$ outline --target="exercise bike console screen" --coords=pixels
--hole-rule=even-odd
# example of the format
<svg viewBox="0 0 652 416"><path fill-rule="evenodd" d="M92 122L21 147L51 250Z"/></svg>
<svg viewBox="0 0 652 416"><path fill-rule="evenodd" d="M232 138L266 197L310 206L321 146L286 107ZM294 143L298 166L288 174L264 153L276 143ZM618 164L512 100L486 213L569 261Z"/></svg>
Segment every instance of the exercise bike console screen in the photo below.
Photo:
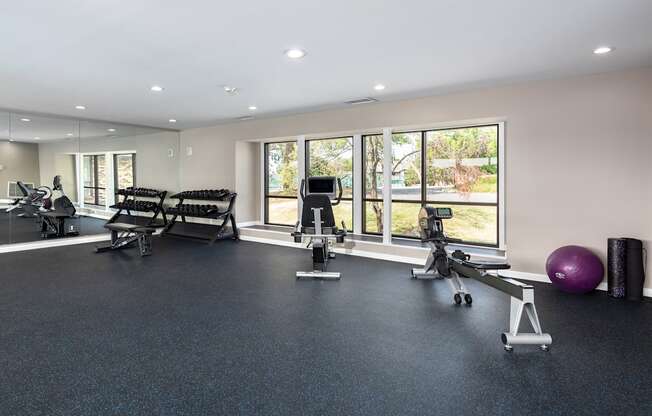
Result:
<svg viewBox="0 0 652 416"><path fill-rule="evenodd" d="M437 218L442 219L451 219L453 216L452 209L450 208L435 208L435 213Z"/></svg>
<svg viewBox="0 0 652 416"><path fill-rule="evenodd" d="M320 194L329 196L329 198L335 198L336 196L337 181L335 177L327 176L321 177L312 177L308 178L307 183L307 194Z"/></svg>

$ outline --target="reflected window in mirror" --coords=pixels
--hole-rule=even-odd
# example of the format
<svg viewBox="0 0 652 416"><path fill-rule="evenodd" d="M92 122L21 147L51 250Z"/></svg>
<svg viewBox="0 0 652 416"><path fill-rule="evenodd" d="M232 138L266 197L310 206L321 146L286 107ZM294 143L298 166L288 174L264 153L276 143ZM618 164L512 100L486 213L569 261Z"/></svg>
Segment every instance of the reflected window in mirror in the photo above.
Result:
<svg viewBox="0 0 652 416"><path fill-rule="evenodd" d="M99 154L95 155L83 155L83 172L84 194L84 203L93 205L102 206L106 205L106 159L104 154Z"/></svg>
<svg viewBox="0 0 652 416"><path fill-rule="evenodd" d="M135 178L135 173L136 153L128 153L126 154L114 154L114 189L117 190L135 186L136 181Z"/></svg>

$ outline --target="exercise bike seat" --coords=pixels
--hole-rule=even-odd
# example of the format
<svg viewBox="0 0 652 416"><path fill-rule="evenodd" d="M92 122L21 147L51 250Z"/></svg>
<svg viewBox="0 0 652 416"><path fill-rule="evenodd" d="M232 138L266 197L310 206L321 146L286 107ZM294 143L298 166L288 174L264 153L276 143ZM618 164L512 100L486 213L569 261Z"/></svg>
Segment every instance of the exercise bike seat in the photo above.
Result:
<svg viewBox="0 0 652 416"><path fill-rule="evenodd" d="M112 231L123 232L127 232L142 233L151 234L155 232L154 228L139 225L124 223L110 223L103 226Z"/></svg>
<svg viewBox="0 0 652 416"><path fill-rule="evenodd" d="M479 270L503 270L510 269L511 265L507 263L497 263L477 261L473 261L467 260L457 259L458 262L464 266Z"/></svg>

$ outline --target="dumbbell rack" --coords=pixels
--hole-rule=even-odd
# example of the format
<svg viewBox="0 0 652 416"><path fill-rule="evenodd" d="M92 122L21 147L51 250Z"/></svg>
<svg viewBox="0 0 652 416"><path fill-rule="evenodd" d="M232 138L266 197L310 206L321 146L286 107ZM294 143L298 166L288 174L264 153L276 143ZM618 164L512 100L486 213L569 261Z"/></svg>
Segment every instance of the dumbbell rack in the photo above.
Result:
<svg viewBox="0 0 652 416"><path fill-rule="evenodd" d="M162 227L167 226L168 222L163 204L168 191L161 191L153 189L143 188L134 188L130 187L125 189L119 189L116 194L122 196L123 199L110 207L118 211L111 217L107 223L113 223L120 222L151 227ZM133 215L132 212L150 212L153 216L145 216ZM136 197L155 199L158 201L137 201Z"/></svg>
<svg viewBox="0 0 652 416"><path fill-rule="evenodd" d="M172 217L162 233L163 236L170 236L205 242L211 244L218 240L229 239L239 240L239 231L237 227L233 211L237 194L226 190L208 190L204 191L184 191L170 197L180 201L174 206L166 210ZM227 207L222 211L217 205L198 205L185 203L186 200L199 201L208 201L228 203ZM222 220L219 225L185 221L187 217Z"/></svg>

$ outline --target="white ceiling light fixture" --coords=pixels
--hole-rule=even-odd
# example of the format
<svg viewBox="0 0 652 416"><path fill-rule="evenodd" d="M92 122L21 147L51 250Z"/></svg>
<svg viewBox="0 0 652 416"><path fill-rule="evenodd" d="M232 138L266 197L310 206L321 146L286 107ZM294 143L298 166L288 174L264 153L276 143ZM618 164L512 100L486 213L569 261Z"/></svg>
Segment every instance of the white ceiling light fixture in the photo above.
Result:
<svg viewBox="0 0 652 416"><path fill-rule="evenodd" d="M86 107L83 105L77 105L76 104L75 109L80 110L86 110Z"/></svg>
<svg viewBox="0 0 652 416"><path fill-rule="evenodd" d="M175 119L169 119L169 123L175 123L178 121Z"/></svg>
<svg viewBox="0 0 652 416"><path fill-rule="evenodd" d="M29 122L32 120L28 118L21 118L20 120L24 122Z"/></svg>
<svg viewBox="0 0 652 416"><path fill-rule="evenodd" d="M151 91L156 92L161 92L165 89L164 88L158 85L154 85L151 87Z"/></svg>
<svg viewBox="0 0 652 416"><path fill-rule="evenodd" d="M612 51L614 49L608 46L602 46L593 50L593 53L597 55L601 55L606 54Z"/></svg>
<svg viewBox="0 0 652 416"><path fill-rule="evenodd" d="M257 110L257 106L251 105L247 108L251 111L253 111Z"/></svg>
<svg viewBox="0 0 652 416"><path fill-rule="evenodd" d="M300 59L306 56L307 52L305 50L297 48L292 48L285 51L285 54L288 58L293 59Z"/></svg>
<svg viewBox="0 0 652 416"><path fill-rule="evenodd" d="M67 133L66 136L71 137L75 135L72 133Z"/></svg>
<svg viewBox="0 0 652 416"><path fill-rule="evenodd" d="M34 137L34 140L40 140L40 137Z"/></svg>
<svg viewBox="0 0 652 416"><path fill-rule="evenodd" d="M9 139L9 142L14 142L14 139Z"/></svg>
<svg viewBox="0 0 652 416"><path fill-rule="evenodd" d="M381 91L385 89L386 88L385 85L381 84L377 84L374 86L374 90L379 91Z"/></svg>
<svg viewBox="0 0 652 416"><path fill-rule="evenodd" d="M108 128L107 131L110 132L114 132L117 130L114 128Z"/></svg>

